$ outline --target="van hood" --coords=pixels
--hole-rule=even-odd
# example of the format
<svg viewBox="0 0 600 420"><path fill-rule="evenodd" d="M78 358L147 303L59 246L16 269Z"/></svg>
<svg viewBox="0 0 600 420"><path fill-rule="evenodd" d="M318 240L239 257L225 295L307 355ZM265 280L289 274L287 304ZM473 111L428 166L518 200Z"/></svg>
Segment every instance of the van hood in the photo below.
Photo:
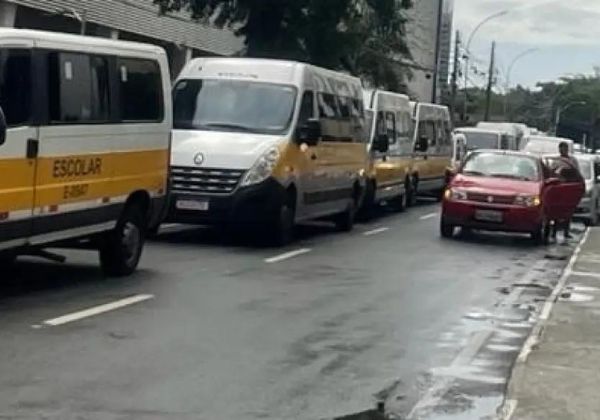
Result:
<svg viewBox="0 0 600 420"><path fill-rule="evenodd" d="M212 168L217 169L234 169L247 170L252 167L263 153L273 146L277 145L282 140L281 136L242 133L190 130L173 130L171 150L171 165L176 166ZM198 164L195 158L201 153L202 162Z"/></svg>
<svg viewBox="0 0 600 420"><path fill-rule="evenodd" d="M451 187L465 189L477 193L513 196L519 194L536 195L540 193L540 183L536 181L526 181L498 178L469 176L458 174L451 183Z"/></svg>

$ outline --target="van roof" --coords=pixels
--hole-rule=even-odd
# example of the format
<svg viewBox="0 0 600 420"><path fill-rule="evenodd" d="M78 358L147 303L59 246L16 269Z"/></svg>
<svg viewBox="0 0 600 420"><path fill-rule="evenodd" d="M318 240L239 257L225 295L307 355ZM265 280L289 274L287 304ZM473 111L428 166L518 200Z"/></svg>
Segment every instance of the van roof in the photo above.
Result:
<svg viewBox="0 0 600 420"><path fill-rule="evenodd" d="M535 140L551 142L555 142L559 143L562 142L566 142L570 144L574 144L574 141L570 139L563 138L550 136L545 136L533 135L526 138L530 141Z"/></svg>
<svg viewBox="0 0 600 420"><path fill-rule="evenodd" d="M312 75L315 80L316 88L320 87L328 91L335 90L331 86L327 90L327 79L333 79L344 82L356 89L362 90L362 83L359 78L343 73L296 61L271 59L249 58L214 57L208 58L197 58L189 62L180 74L179 78L228 78L252 80L258 80L276 83L298 85L306 81L307 75ZM353 92L358 97L362 97L362 92Z"/></svg>
<svg viewBox="0 0 600 420"><path fill-rule="evenodd" d="M25 29L7 28L0 28L0 39L12 39L18 42L20 40L27 40L44 44L51 43L61 44L76 47L80 50L85 50L89 47L98 47L117 50L134 52L143 52L157 54L166 54L164 49L155 45L97 37L46 31Z"/></svg>
<svg viewBox="0 0 600 420"><path fill-rule="evenodd" d="M475 133L494 134L499 135L503 134L507 134L506 132L499 130L495 130L486 128L468 127L460 127L462 128L458 128L454 131L461 133Z"/></svg>

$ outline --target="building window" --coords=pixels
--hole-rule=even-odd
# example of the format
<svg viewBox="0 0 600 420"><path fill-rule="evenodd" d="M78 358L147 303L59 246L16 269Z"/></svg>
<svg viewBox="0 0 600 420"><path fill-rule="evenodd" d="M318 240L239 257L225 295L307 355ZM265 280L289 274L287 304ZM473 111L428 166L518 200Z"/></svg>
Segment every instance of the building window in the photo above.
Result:
<svg viewBox="0 0 600 420"><path fill-rule="evenodd" d="M155 62L150 60L132 59L118 59L118 73L120 89L120 118L124 121L147 122L154 122L163 120L164 113L162 102L162 83L159 65Z"/></svg>
<svg viewBox="0 0 600 420"><path fill-rule="evenodd" d="M30 121L31 115L32 78L31 75L31 55L29 51L16 49L0 49L0 103L6 118L7 125L10 127L24 125Z"/></svg>

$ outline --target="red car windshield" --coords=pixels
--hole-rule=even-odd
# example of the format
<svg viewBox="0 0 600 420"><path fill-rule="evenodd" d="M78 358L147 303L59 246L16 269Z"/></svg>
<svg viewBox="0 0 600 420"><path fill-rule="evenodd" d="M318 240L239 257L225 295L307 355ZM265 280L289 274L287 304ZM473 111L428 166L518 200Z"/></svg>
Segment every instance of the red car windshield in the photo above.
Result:
<svg viewBox="0 0 600 420"><path fill-rule="evenodd" d="M526 156L496 153L482 152L480 153L474 153L469 156L463 167L461 172L465 175L491 177L514 179L526 181L537 181L541 179L540 166L534 158Z"/></svg>

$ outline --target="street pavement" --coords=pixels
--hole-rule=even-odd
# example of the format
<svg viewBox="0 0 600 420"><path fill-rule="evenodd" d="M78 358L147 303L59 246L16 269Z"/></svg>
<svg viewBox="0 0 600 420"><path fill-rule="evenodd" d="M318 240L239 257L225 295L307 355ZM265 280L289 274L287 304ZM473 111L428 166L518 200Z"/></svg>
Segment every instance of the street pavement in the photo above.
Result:
<svg viewBox="0 0 600 420"><path fill-rule="evenodd" d="M478 234L445 241L438 237L438 204L424 203L402 214L383 213L373 221L358 225L353 233L337 233L328 224L303 225L298 241L285 249L271 249L252 239L223 237L222 231L168 225L146 248L139 272L127 279L105 279L100 274L94 253L68 252L69 264L61 265L35 260L21 260L12 271L3 271L0 289L0 337L3 353L0 364L0 419L170 420L203 419L380 419L383 411L388 418L451 419L484 418L495 414L502 401L512 365L534 324L534 316L554 287L573 250L572 246L533 247L526 238Z"/></svg>
<svg viewBox="0 0 600 420"><path fill-rule="evenodd" d="M539 323L517 361L510 385L506 406L506 418L531 420L551 419L572 420L600 419L600 402L598 395L600 380L598 369L600 362L600 337L599 333L600 316L600 229L596 228L591 230L580 250L574 257L561 282L548 302L547 310L541 314Z"/></svg>

